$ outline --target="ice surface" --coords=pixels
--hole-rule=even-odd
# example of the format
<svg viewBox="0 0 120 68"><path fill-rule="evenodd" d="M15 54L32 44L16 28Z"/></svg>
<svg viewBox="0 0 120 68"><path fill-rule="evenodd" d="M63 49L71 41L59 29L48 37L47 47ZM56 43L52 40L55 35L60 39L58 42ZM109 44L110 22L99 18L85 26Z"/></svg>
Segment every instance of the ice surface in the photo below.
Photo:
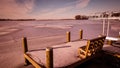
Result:
<svg viewBox="0 0 120 68"><path fill-rule="evenodd" d="M86 39L95 37L102 33L102 21L98 20L94 21L95 20L54 20L50 21L0 21L0 64L0 68L25 68L24 65L23 51L22 46L22 42L21 38L25 36L26 37L28 38L28 43L29 49L38 49L50 46L56 45L61 43L66 42L66 31L71 31L71 40L78 39L79 39L79 30L82 29L83 29L83 38ZM115 35L116 37L118 36L120 31L118 30L114 30L114 28L116 28L116 24L118 26L120 25L120 21L110 21L110 30L109 35L114 37ZM31 66L27 66L27 68L34 68ZM106 25L104 26L107 26L107 22ZM115 27L113 27L114 25Z"/></svg>

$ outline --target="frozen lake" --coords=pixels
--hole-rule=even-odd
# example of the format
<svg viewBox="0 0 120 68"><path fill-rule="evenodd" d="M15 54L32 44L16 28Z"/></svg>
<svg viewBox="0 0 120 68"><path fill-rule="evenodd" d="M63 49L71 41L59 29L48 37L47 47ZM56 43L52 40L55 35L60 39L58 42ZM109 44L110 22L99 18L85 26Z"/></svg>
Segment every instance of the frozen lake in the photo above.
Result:
<svg viewBox="0 0 120 68"><path fill-rule="evenodd" d="M23 37L27 37L28 39L28 44L29 50L38 49L47 47L62 43L64 43L66 40L66 31L71 31L72 39L73 40L79 39L79 30L82 29L83 29L84 39L89 39L95 37L96 37L100 34L102 34L102 21L90 20L53 20L51 21L0 21L0 64L0 68L32 68L34 67L30 65L28 66L24 66L23 50L22 46L22 42L21 38ZM120 32L120 21L117 21L113 20L115 21L110 21L110 27L109 36L118 36L118 32ZM107 26L107 22L105 26L105 30Z"/></svg>
<svg viewBox="0 0 120 68"><path fill-rule="evenodd" d="M97 21L95 20L53 20L49 21L0 21L0 42L3 42L11 40L15 40L19 39L23 37L34 38L32 37L37 38L46 37L60 35L65 35L66 31L71 31L72 39L73 40L78 39L79 37L79 30L82 29L83 29L84 33L84 37L82 38L87 39L91 38L96 37L100 34L102 34L102 20ZM120 29L120 21L111 20L110 22L109 35L109 36L113 36L115 37L119 35ZM105 29L105 35L107 31L106 32L107 27L107 23L106 22Z"/></svg>

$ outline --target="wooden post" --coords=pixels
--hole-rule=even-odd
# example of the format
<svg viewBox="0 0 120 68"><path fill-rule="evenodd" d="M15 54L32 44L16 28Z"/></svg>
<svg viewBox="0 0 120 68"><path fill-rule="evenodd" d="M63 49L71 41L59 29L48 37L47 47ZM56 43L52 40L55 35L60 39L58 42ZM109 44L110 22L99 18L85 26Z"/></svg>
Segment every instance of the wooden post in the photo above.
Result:
<svg viewBox="0 0 120 68"><path fill-rule="evenodd" d="M53 49L49 47L47 48L46 49L46 68L53 68Z"/></svg>
<svg viewBox="0 0 120 68"><path fill-rule="evenodd" d="M70 32L68 32L70 31L66 32L67 38L67 42L70 42L71 38L70 37Z"/></svg>
<svg viewBox="0 0 120 68"><path fill-rule="evenodd" d="M83 39L83 31L84 30L80 29L80 40Z"/></svg>
<svg viewBox="0 0 120 68"><path fill-rule="evenodd" d="M24 36L22 39L22 42L24 50L24 54L28 51L27 40L26 36L25 38ZM31 63L25 58L24 57L25 63L25 65L29 65Z"/></svg>
<svg viewBox="0 0 120 68"><path fill-rule="evenodd" d="M112 40L108 40L107 43L108 45L112 45Z"/></svg>
<svg viewBox="0 0 120 68"><path fill-rule="evenodd" d="M118 38L120 38L120 31L119 34Z"/></svg>
<svg viewBox="0 0 120 68"><path fill-rule="evenodd" d="M101 37L106 35L100 34L99 33L98 37Z"/></svg>

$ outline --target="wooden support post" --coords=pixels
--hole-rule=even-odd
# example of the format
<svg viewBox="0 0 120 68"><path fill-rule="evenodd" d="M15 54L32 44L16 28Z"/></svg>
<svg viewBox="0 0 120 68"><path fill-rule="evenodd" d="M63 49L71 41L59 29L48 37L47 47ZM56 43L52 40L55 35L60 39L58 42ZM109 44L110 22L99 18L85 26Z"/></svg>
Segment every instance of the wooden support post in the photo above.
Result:
<svg viewBox="0 0 120 68"><path fill-rule="evenodd" d="M24 54L28 51L27 40L27 38L25 37L22 38L22 43L24 50ZM29 65L31 63L25 58L24 57L25 61L25 65Z"/></svg>
<svg viewBox="0 0 120 68"><path fill-rule="evenodd" d="M67 38L67 42L70 42L71 40L70 34L71 35L69 31L67 33L66 31Z"/></svg>
<svg viewBox="0 0 120 68"><path fill-rule="evenodd" d="M46 68L53 68L53 49L49 47L47 48L46 49Z"/></svg>
<svg viewBox="0 0 120 68"><path fill-rule="evenodd" d="M120 38L120 31L119 34L118 38Z"/></svg>
<svg viewBox="0 0 120 68"><path fill-rule="evenodd" d="M108 45L112 45L112 40L108 40L107 43Z"/></svg>
<svg viewBox="0 0 120 68"><path fill-rule="evenodd" d="M80 40L83 39L83 31L84 30L80 29Z"/></svg>

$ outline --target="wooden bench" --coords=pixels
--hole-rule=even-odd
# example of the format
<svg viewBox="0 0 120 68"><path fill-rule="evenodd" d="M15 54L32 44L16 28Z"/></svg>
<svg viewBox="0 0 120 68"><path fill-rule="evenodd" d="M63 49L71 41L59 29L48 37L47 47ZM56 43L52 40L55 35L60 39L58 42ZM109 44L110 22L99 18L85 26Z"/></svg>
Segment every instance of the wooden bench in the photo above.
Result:
<svg viewBox="0 0 120 68"><path fill-rule="evenodd" d="M27 40L24 36L23 41L24 52L25 64L27 65L31 63L35 68L53 68L59 66L61 67L59 68L73 68L79 65L84 62L85 62L85 58L87 58L89 56L93 57L91 56L94 55L100 51L101 51L103 44L104 44L105 36L101 36L103 37L100 37L86 41L75 41L66 43L59 45L58 45L44 49L41 49L32 51L28 51L27 42ZM85 44L86 46L84 49ZM87 46L86 44L87 42Z"/></svg>
<svg viewBox="0 0 120 68"><path fill-rule="evenodd" d="M102 46L103 48L105 37L107 36L103 36L101 37L100 37L93 39L87 41L87 46L80 47L78 50L79 57L83 59L89 58L95 56L97 52L98 54L101 50L102 52Z"/></svg>

